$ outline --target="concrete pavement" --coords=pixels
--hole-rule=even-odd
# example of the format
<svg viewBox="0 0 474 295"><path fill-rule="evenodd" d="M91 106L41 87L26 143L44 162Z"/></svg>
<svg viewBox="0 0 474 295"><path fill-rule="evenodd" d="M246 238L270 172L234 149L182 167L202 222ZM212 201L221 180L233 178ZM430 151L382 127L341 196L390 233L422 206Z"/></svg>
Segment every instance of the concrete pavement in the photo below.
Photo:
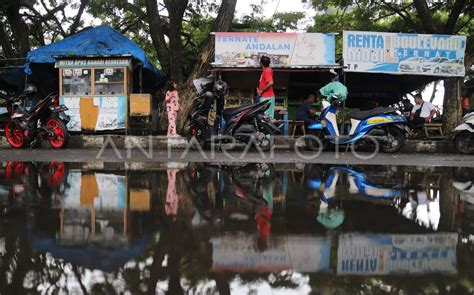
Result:
<svg viewBox="0 0 474 295"><path fill-rule="evenodd" d="M0 161L56 161L102 163L127 163L141 166L142 168L153 167L159 163L174 162L206 162L225 163L248 162L298 163L313 163L347 165L388 165L421 166L468 167L474 167L474 156L470 155L450 154L435 154L405 153L389 154L379 153L373 156L367 153L354 154L350 152L323 152L318 156L311 152L305 151L298 153L288 150L276 150L273 154L269 153L262 154L255 151L244 152L244 150L232 152L218 151L214 153L208 151L202 154L198 151L163 148L146 149L142 150L138 148L130 149L76 149L54 150L45 148L16 150L5 148L0 149Z"/></svg>

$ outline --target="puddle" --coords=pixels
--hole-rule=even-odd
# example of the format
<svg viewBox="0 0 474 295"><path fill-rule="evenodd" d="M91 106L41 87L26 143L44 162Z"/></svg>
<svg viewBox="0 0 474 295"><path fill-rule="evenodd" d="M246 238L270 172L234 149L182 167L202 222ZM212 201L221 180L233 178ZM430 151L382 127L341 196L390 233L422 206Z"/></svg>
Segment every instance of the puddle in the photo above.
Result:
<svg viewBox="0 0 474 295"><path fill-rule="evenodd" d="M351 294L358 293L472 293L474 285L473 257L474 251L474 170L470 168L423 168L404 166L362 166L279 164L248 164L237 166L223 166L206 164L170 165L146 171L126 169L118 164L93 165L77 163L52 162L48 163L8 162L0 166L0 264L2 276L0 293L47 293L51 292L92 293L237 293Z"/></svg>

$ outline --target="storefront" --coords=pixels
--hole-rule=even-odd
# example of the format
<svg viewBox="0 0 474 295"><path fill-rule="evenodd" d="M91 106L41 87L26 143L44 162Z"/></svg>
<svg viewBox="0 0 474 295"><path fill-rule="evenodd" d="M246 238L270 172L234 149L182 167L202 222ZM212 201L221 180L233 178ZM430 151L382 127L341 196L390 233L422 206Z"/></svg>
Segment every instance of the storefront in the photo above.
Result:
<svg viewBox="0 0 474 295"><path fill-rule="evenodd" d="M215 61L213 65L213 71L222 76L229 86L229 94L226 100L226 107L235 107L256 102L256 88L262 72L259 63L260 57L264 55L270 57L274 75L274 86L276 110L276 118L285 121L295 119L296 111L310 93L318 94L319 88L330 82L334 76L329 71L342 68L335 62L335 34L308 33L216 33Z"/></svg>
<svg viewBox="0 0 474 295"><path fill-rule="evenodd" d="M131 78L132 61L130 57L124 58L91 59L61 59L56 62L56 66L59 70L59 82L60 103L68 107L71 120L68 125L69 131L97 131L125 129L127 125L128 101L132 91L131 87L132 83Z"/></svg>
<svg viewBox="0 0 474 295"><path fill-rule="evenodd" d="M159 72L150 62L141 48L136 44L121 34L107 26L100 26L95 28L88 29L61 41L40 48L29 53L27 59L27 70L32 80L40 74L48 78L53 86L45 87L39 79L40 89L49 88L41 92L58 91L60 96L60 102L68 107L67 113L72 118L67 126L69 131L86 133L109 132L129 132L137 121L144 122L142 129L150 129L152 97L156 93L159 82Z"/></svg>

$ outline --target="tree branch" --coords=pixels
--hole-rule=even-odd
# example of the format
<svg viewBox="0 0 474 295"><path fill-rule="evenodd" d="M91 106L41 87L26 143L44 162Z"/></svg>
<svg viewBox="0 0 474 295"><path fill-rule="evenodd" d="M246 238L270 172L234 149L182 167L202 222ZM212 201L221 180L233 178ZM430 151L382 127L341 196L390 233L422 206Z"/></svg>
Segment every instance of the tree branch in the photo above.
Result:
<svg viewBox="0 0 474 295"><path fill-rule="evenodd" d="M89 1L90 0L81 0L80 6L77 14L75 18L74 19L73 24L70 26L68 35L72 35L75 34L80 24L81 18L86 6L88 5Z"/></svg>
<svg viewBox="0 0 474 295"><path fill-rule="evenodd" d="M414 0L414 5L419 17L425 32L426 33L441 33L440 31L435 24L431 11L428 6L425 0Z"/></svg>
<svg viewBox="0 0 474 295"><path fill-rule="evenodd" d="M169 73L170 68L169 67L170 64L168 56L169 52L164 36L162 28L162 23L160 15L158 11L158 6L156 0L145 0L146 12L147 19L149 25L150 35L163 71L165 74Z"/></svg>
<svg viewBox="0 0 474 295"><path fill-rule="evenodd" d="M383 1L381 1L382 4L390 10L399 15L401 18L410 23L410 24L415 30L417 26L413 20L408 14L406 16L403 12L405 11L396 7L390 3Z"/></svg>
<svg viewBox="0 0 474 295"><path fill-rule="evenodd" d="M447 34L452 34L453 32L458 19L465 5L466 0L456 0L454 4L448 19L447 23L445 24L444 31Z"/></svg>

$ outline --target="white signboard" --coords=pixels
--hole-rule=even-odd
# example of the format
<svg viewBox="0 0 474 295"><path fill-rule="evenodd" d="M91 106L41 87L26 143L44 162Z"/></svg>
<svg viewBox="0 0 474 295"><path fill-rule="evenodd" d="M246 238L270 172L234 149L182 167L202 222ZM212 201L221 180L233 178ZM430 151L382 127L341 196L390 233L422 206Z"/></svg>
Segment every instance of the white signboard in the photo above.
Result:
<svg viewBox="0 0 474 295"><path fill-rule="evenodd" d="M367 32L353 31L343 31L343 56L345 71L350 72L384 73L393 74L427 75L436 76L455 76L462 77L465 73L464 60L466 45L466 36L446 35L409 34L401 33Z"/></svg>
<svg viewBox="0 0 474 295"><path fill-rule="evenodd" d="M298 235L282 236L271 238L268 248L263 251L258 250L256 235L238 234L216 237L211 240L213 247L212 258L213 262L212 266L212 270L217 272L221 271L244 272L252 271L255 272L276 272L284 270L292 270L302 272L311 272L326 271L329 269L330 251L330 243L329 238Z"/></svg>
<svg viewBox="0 0 474 295"><path fill-rule="evenodd" d="M309 33L234 33L226 32L224 33L215 33L215 66L230 67L260 67L260 57L264 55L270 57L271 61L271 67L311 66L326 65L335 65L335 38L334 34Z"/></svg>

